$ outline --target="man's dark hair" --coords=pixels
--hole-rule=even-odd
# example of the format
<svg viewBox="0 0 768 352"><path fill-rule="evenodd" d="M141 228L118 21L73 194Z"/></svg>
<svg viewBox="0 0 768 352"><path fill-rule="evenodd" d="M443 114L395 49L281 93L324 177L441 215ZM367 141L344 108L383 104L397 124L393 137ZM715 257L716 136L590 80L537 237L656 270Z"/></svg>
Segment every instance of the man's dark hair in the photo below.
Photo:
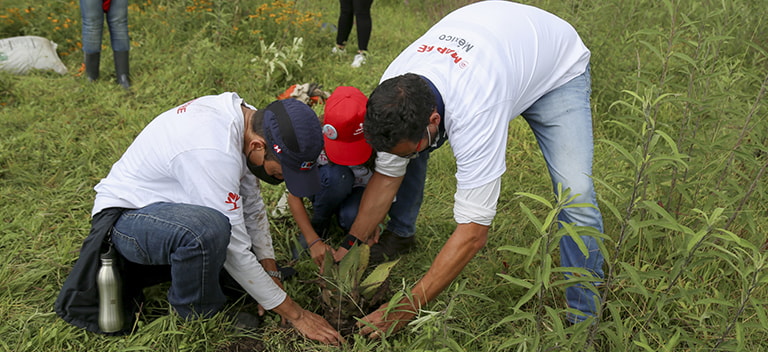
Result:
<svg viewBox="0 0 768 352"><path fill-rule="evenodd" d="M388 79L381 83L371 94L368 101L364 124L365 137L368 142L375 150L387 152L403 141L417 142L423 137L425 128L429 123L429 118L435 107L435 96L426 81L416 74L408 73L403 75Z"/></svg>

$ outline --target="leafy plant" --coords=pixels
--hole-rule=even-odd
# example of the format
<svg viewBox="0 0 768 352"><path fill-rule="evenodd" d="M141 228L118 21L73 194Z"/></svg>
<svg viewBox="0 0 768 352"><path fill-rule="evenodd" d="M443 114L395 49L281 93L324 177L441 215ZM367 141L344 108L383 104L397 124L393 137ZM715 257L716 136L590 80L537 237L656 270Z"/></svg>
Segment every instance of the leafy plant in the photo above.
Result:
<svg viewBox="0 0 768 352"><path fill-rule="evenodd" d="M294 38L291 46L283 47L279 47L273 42L268 45L262 40L260 43L260 56L251 59L251 63L257 65L258 75L262 76L267 87L276 87L287 86L291 81L294 76L294 71L297 71L303 67L303 59L304 55L303 50L303 38Z"/></svg>
<svg viewBox="0 0 768 352"><path fill-rule="evenodd" d="M365 244L359 245L355 244L339 263L335 265L333 255L327 251L324 264L325 272L320 277L321 294L320 298L324 317L344 335L352 333L358 316L368 314L388 299L389 289L388 277L393 267L398 263L399 259L379 264L363 279L364 274L368 266L370 254L370 247Z"/></svg>

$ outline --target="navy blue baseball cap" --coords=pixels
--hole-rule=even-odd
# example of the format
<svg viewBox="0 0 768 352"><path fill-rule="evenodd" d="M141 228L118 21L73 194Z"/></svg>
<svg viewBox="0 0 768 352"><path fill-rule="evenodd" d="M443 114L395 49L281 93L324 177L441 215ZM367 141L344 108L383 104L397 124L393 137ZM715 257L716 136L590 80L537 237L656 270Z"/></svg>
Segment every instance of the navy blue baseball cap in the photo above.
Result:
<svg viewBox="0 0 768 352"><path fill-rule="evenodd" d="M323 136L320 122L316 114L307 104L295 99L285 99L272 102L266 108L264 114L264 133L269 146L279 159L282 169L282 174L289 192L298 197L306 197L316 194L321 188L320 178L316 163L319 155L323 149Z"/></svg>

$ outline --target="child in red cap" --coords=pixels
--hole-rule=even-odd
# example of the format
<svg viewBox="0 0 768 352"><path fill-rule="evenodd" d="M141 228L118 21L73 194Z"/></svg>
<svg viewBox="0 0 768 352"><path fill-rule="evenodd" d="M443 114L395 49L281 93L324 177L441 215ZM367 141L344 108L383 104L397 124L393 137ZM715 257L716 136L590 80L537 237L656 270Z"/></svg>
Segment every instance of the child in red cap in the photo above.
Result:
<svg viewBox="0 0 768 352"><path fill-rule="evenodd" d="M302 198L289 193L288 200L289 207L302 235L297 237L303 248L308 249L313 260L321 268L326 251L333 251L332 247L322 241L328 237L334 214L341 228L347 231L356 217L363 191L372 173L374 153L370 145L366 142L363 131L363 123L366 111L367 97L356 87L342 86L335 89L326 102L323 119L324 150L317 159L322 187L320 191L309 198L312 203L313 209L311 220L306 210Z"/></svg>

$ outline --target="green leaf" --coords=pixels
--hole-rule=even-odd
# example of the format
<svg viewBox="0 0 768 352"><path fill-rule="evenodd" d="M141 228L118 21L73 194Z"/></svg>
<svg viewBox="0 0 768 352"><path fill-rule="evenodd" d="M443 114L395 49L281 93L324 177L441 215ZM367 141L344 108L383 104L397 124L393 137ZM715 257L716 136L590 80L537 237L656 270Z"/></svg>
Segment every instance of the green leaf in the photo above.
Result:
<svg viewBox="0 0 768 352"><path fill-rule="evenodd" d="M523 247L514 246L508 245L504 246L500 246L497 250L502 251L508 251L519 254L527 256L529 256L531 252L531 249Z"/></svg>
<svg viewBox="0 0 768 352"><path fill-rule="evenodd" d="M338 275L336 279L343 293L349 293L351 290L357 277L357 271L360 266L360 258L361 260L360 252L361 250L359 245L355 244L350 249L339 264L338 271Z"/></svg>
<svg viewBox="0 0 768 352"><path fill-rule="evenodd" d="M622 146L612 141L607 140L603 140L603 142L610 145L611 146L622 155L623 155L625 159L629 162L636 168L638 164L638 160L628 151Z"/></svg>
<svg viewBox="0 0 768 352"><path fill-rule="evenodd" d="M649 293L645 287L643 281L640 277L638 270L629 264L624 262L619 263L623 270L623 273L629 276L630 279L634 285L636 289L638 289L645 297L649 297Z"/></svg>
<svg viewBox="0 0 768 352"><path fill-rule="evenodd" d="M693 234L693 230L681 224L673 217L662 207L653 201L646 200L642 202L644 206L655 212L663 218L668 221L668 225L680 232L688 234Z"/></svg>
<svg viewBox="0 0 768 352"><path fill-rule="evenodd" d="M689 238L687 240L686 246L686 250L685 255L689 255L693 249L709 232L707 229L702 229L695 234Z"/></svg>
<svg viewBox="0 0 768 352"><path fill-rule="evenodd" d="M589 258L589 252L584 242L579 233L577 233L574 227L569 224L563 224L563 228L577 245L583 255L587 258Z"/></svg>
<svg viewBox="0 0 768 352"><path fill-rule="evenodd" d="M680 329L676 329L676 333L669 340L664 346L664 350L667 351L673 351L677 350L675 348L679 342L681 335Z"/></svg>
<svg viewBox="0 0 768 352"><path fill-rule="evenodd" d="M529 301L530 301L532 297L538 293L541 287L541 282L537 282L534 286L531 286L528 290L518 301L513 308L518 309L523 305Z"/></svg>
<svg viewBox="0 0 768 352"><path fill-rule="evenodd" d="M635 340L631 342L633 342L636 345L641 347L646 351L653 352L657 352L656 349L651 348L647 343Z"/></svg>
<svg viewBox="0 0 768 352"><path fill-rule="evenodd" d="M495 300L484 294L471 290L462 290L458 292L459 294L473 297L478 298L485 301L494 302Z"/></svg>
<svg viewBox="0 0 768 352"><path fill-rule="evenodd" d="M359 266L356 275L356 280L355 282L359 283L363 275L367 268L369 263L370 253L370 247L366 244L361 244L359 251Z"/></svg>
<svg viewBox="0 0 768 352"><path fill-rule="evenodd" d="M540 233L544 234L548 233L548 230L551 226L555 218L560 211L560 209L555 208L548 212L548 213L540 229Z"/></svg>
<svg viewBox="0 0 768 352"><path fill-rule="evenodd" d="M527 197L537 201L545 205L547 208L552 209L553 207L552 203L545 198L532 193L524 192L515 192L515 195Z"/></svg>
<svg viewBox="0 0 768 352"><path fill-rule="evenodd" d="M332 271L335 264L335 261L333 255L331 251L326 251L323 263L323 267L325 271L324 274L327 275Z"/></svg>
<svg viewBox="0 0 768 352"><path fill-rule="evenodd" d="M550 279L552 271L552 256L548 254L543 254L543 262L539 269L541 276L541 280L545 288L548 289L550 284Z"/></svg>
<svg viewBox="0 0 768 352"><path fill-rule="evenodd" d="M525 263L525 268L529 268L531 267L534 260L543 240L543 237L537 237L531 245L530 248L531 251L529 256Z"/></svg>
<svg viewBox="0 0 768 352"><path fill-rule="evenodd" d="M374 268L374 269L363 281L360 285L362 292L361 294L369 300L381 284L388 278L393 267L399 262L400 258L396 259L396 260L380 264Z"/></svg>
<svg viewBox="0 0 768 352"><path fill-rule="evenodd" d="M496 275L515 285L529 289L534 286L531 283L524 280L513 277L512 276L500 273L497 273Z"/></svg>
<svg viewBox="0 0 768 352"><path fill-rule="evenodd" d="M357 266L360 260L359 252L361 247L355 243L349 250L339 263L339 271L340 275L346 276L350 274L352 270L356 270Z"/></svg>
<svg viewBox="0 0 768 352"><path fill-rule="evenodd" d="M540 231L541 227L542 227L541 223L538 219L532 212L525 204L521 202L519 204L522 210L523 214L525 214L528 218L530 222L534 224L535 228Z"/></svg>

